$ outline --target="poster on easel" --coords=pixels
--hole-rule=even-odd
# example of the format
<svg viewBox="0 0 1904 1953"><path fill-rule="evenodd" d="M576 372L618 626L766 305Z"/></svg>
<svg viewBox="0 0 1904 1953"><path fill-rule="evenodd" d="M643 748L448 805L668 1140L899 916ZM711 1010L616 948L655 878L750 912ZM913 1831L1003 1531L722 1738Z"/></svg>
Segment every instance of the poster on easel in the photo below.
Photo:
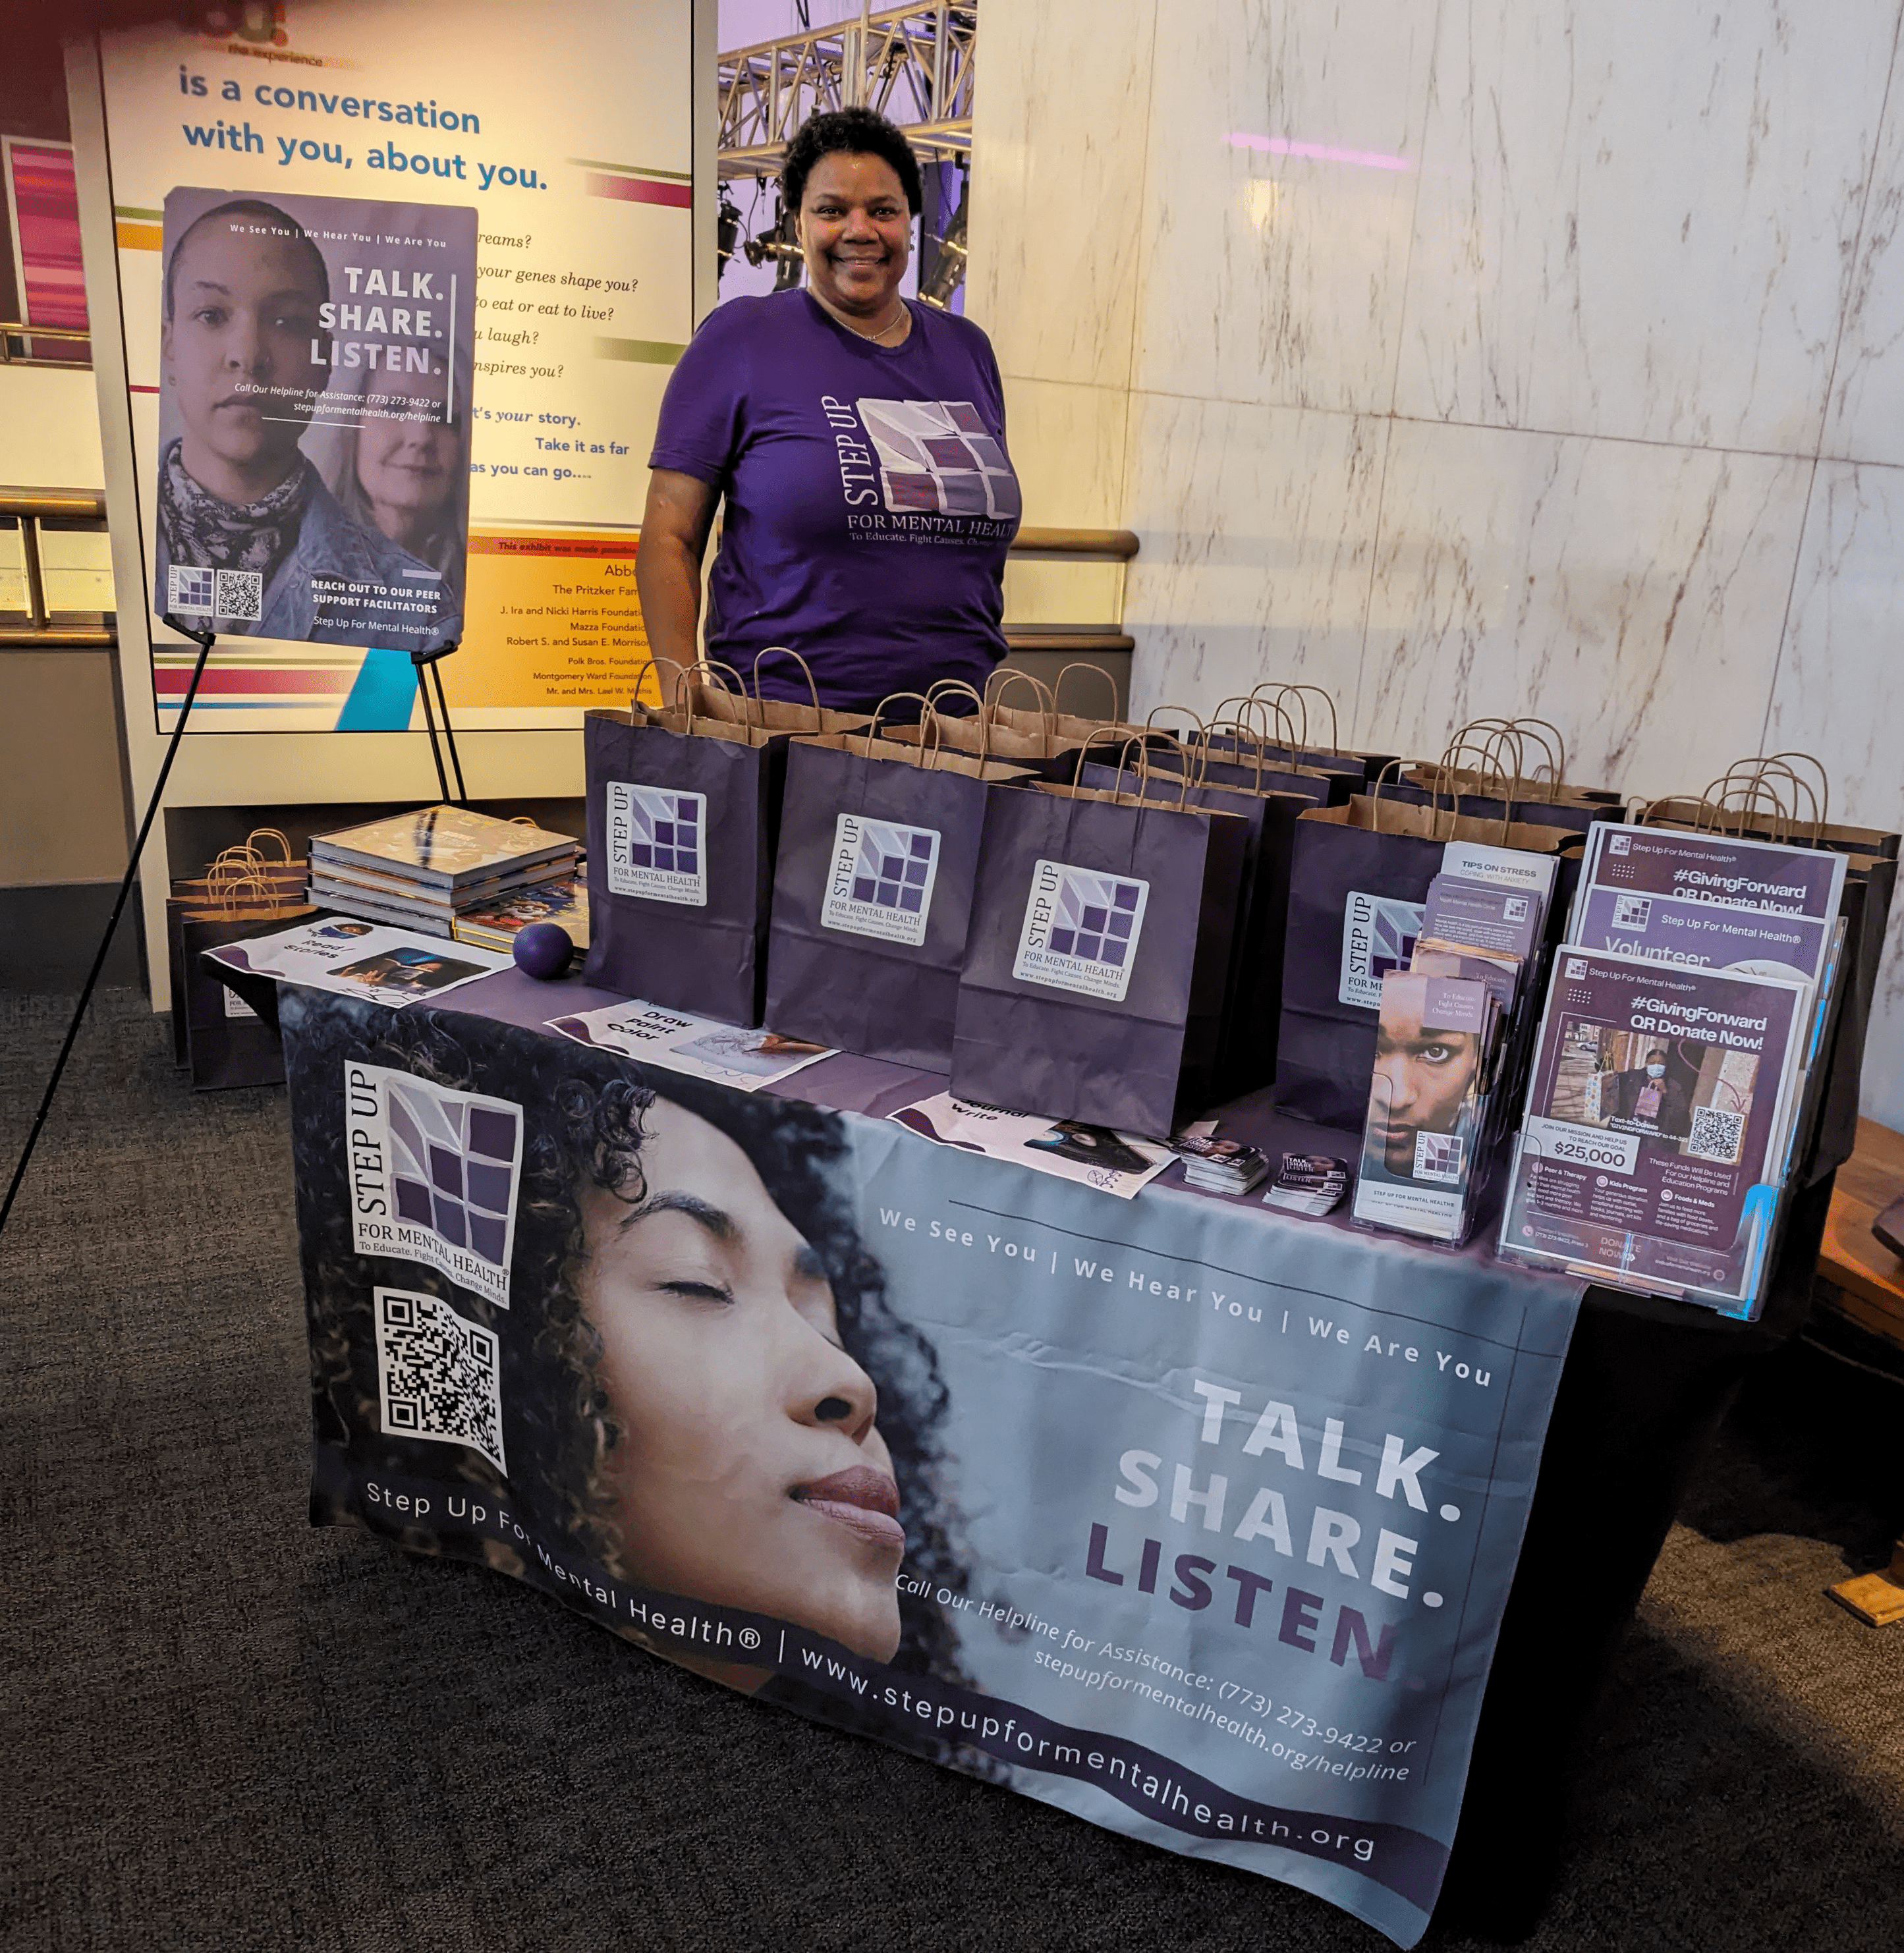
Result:
<svg viewBox="0 0 1904 1953"><path fill-rule="evenodd" d="M103 36L102 76L149 599L152 611L215 629L221 644L191 722L202 733L403 731L418 711L410 652L453 638L462 650L443 669L460 729L541 732L579 726L582 712L654 688L633 575L650 443L667 378L692 330L692 52L689 9L569 0L528 14L500 0L290 0ZM168 732L183 694L193 652L157 627L151 676L155 729Z"/></svg>

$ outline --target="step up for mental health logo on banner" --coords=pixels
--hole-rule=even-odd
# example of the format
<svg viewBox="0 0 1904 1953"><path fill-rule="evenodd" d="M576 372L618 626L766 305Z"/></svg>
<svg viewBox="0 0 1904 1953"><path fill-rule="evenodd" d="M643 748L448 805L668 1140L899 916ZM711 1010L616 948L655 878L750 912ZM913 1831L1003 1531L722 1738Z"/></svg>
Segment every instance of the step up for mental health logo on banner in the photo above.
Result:
<svg viewBox="0 0 1904 1953"><path fill-rule="evenodd" d="M352 1165L354 1240L358 1253L419 1261L500 1308L507 1306L522 1140L522 1111L516 1104L447 1089L382 1067L353 1064L346 1067L343 1096Z"/></svg>

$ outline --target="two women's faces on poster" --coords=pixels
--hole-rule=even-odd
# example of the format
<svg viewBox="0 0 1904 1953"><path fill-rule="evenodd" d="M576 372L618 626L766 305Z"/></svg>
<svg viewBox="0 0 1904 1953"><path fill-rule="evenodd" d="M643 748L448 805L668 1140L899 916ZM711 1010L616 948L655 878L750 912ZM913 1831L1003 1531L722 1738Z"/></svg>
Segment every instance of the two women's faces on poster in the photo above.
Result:
<svg viewBox="0 0 1904 1953"><path fill-rule="evenodd" d="M468 439L476 245L474 210L311 196L256 197L178 188L165 201L155 607L221 632L307 641L417 649L457 632L468 525Z"/></svg>

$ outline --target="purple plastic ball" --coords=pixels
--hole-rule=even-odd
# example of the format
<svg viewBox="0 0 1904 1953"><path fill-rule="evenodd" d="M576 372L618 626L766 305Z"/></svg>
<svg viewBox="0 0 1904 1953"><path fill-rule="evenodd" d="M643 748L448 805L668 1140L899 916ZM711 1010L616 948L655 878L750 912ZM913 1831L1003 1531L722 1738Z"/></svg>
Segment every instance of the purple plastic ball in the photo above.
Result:
<svg viewBox="0 0 1904 1953"><path fill-rule="evenodd" d="M574 952L572 942L566 930L553 923L541 922L525 926L516 936L512 949L516 965L531 977L545 980L560 976L568 968Z"/></svg>

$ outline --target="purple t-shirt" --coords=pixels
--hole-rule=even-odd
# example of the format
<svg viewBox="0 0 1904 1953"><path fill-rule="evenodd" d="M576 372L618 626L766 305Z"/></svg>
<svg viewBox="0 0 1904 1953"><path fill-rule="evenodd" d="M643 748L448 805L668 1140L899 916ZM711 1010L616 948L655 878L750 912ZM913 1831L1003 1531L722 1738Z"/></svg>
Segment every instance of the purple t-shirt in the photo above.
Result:
<svg viewBox="0 0 1904 1953"><path fill-rule="evenodd" d="M824 703L857 709L949 677L980 685L1006 650L1001 625L1002 566L1021 514L1018 484L1005 450L1002 385L994 355L982 329L961 318L908 300L912 328L902 345L880 346L840 327L805 290L732 300L706 318L669 380L650 466L684 472L719 488L726 497L723 536L710 577L707 650L751 678L755 654L770 646L789 645L811 663ZM805 699L805 685L790 660L770 659L760 668L767 696Z"/></svg>

